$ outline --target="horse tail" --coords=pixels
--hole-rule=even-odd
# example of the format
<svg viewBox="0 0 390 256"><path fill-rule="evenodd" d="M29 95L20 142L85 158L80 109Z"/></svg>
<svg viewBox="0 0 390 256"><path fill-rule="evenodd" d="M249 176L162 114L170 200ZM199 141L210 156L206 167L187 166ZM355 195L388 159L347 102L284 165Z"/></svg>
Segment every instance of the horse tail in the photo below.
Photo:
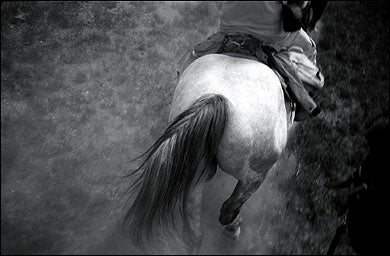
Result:
<svg viewBox="0 0 390 256"><path fill-rule="evenodd" d="M228 107L226 98L217 94L208 94L195 101L191 106L172 121L158 140L142 155L147 157L134 173L139 173L138 177L130 188L132 192L136 188L140 189L133 203L124 216L124 227L131 235L136 244L142 247L155 231L165 232L170 229L179 238L175 223L175 217L180 213L180 218L186 218L186 200L192 187L204 181L211 173L209 166L216 162L216 155L219 143L224 131L228 113Z"/></svg>

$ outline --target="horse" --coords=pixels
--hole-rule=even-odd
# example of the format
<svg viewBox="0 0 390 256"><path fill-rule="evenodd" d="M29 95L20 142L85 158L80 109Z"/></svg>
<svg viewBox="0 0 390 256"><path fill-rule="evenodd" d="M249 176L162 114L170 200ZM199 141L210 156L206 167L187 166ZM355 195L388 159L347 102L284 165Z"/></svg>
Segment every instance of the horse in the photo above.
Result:
<svg viewBox="0 0 390 256"><path fill-rule="evenodd" d="M388 165L387 158L390 152L388 146L390 140L389 133L390 129L389 127L388 110L387 113L381 114L368 121L365 127L368 131L364 131L369 149L368 153L364 158L361 164L346 180L335 183L328 183L324 185L330 189L349 189L348 195L348 199L343 206L343 210L340 215L344 216L342 224L338 227L328 249L327 255L333 255L340 241L341 236L346 234L353 250L359 255L369 254L374 252L380 254L386 252L386 242L382 234L383 224L388 218L385 213L385 204L387 192L387 174L384 167Z"/></svg>
<svg viewBox="0 0 390 256"><path fill-rule="evenodd" d="M290 129L293 125L294 111L290 101L285 97L279 78L270 67L252 58L244 58L227 54L208 54L197 59L188 66L179 79L170 108L168 127L150 148L142 156L144 162L132 173L138 176L129 188L130 197L138 190L135 200L129 199L129 205L124 214L123 226L137 245L145 250L150 249L150 243L158 232L173 237L182 243L188 254L198 253L201 243L203 233L200 220L202 193L205 183L212 179L218 167L224 172L238 180L232 195L222 204L218 221L225 226L224 233L234 239L238 238L242 219L239 213L242 206L260 186L264 180L268 171L275 165L286 145ZM182 234L177 226L181 224Z"/></svg>

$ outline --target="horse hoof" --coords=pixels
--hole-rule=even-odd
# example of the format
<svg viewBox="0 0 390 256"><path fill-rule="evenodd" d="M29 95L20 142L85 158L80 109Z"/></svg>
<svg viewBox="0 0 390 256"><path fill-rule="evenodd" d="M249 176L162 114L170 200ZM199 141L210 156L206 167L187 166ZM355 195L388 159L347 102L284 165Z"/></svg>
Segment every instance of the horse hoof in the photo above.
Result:
<svg viewBox="0 0 390 256"><path fill-rule="evenodd" d="M241 231L240 232L240 227L237 228L235 227L226 226L223 231L223 234L232 239L236 241L239 240L240 233Z"/></svg>
<svg viewBox="0 0 390 256"><path fill-rule="evenodd" d="M222 215L222 213L219 217L219 222L223 225L227 225L231 223L233 223L231 222L235 219L232 218L232 214L228 215Z"/></svg>

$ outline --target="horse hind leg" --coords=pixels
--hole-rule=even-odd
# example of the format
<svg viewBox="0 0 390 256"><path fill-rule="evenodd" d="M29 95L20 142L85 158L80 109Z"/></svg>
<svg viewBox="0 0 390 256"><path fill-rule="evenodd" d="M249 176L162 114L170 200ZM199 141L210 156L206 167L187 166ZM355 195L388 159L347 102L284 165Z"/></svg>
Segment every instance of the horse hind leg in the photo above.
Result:
<svg viewBox="0 0 390 256"><path fill-rule="evenodd" d="M241 229L242 217L238 214L231 224L226 225L223 232L225 235L233 239L234 240L238 240L241 232Z"/></svg>
<svg viewBox="0 0 390 256"><path fill-rule="evenodd" d="M199 252L201 246L203 234L201 227L200 216L201 218L201 205L202 195L204 184L202 183L193 188L187 199L187 206L186 208L187 212L187 216L183 220L183 228L182 232L183 240L186 246L187 253L191 255L196 254Z"/></svg>
<svg viewBox="0 0 390 256"><path fill-rule="evenodd" d="M191 255L195 255L199 253L201 246L203 236L203 232L201 226L201 207L202 197L204 186L204 182L202 182L192 188L190 193L187 199L186 212L187 210L187 217L183 219L183 227L182 231L183 241L186 245L187 253ZM205 182L209 181L214 175L217 169L217 165L215 161L208 167L210 175L207 177L205 177Z"/></svg>
<svg viewBox="0 0 390 256"><path fill-rule="evenodd" d="M222 225L226 225L224 230L224 234L236 240L239 238L240 232L240 227L242 220L241 216L239 215L241 208L246 201L256 192L264 180L267 172L272 166L274 164L269 164L267 168L262 167L260 172L256 172L252 170L248 170L247 175L245 178L239 180L231 196L224 202L220 211L219 221Z"/></svg>

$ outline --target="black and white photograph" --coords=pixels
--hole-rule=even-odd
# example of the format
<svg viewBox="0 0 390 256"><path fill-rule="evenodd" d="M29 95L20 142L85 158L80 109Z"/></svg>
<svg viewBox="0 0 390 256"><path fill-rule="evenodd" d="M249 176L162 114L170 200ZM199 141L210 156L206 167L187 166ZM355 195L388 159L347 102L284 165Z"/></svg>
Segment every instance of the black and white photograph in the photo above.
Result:
<svg viewBox="0 0 390 256"><path fill-rule="evenodd" d="M390 145L389 133L389 1L317 1L1 1L1 255L383 255L389 252L388 201Z"/></svg>

